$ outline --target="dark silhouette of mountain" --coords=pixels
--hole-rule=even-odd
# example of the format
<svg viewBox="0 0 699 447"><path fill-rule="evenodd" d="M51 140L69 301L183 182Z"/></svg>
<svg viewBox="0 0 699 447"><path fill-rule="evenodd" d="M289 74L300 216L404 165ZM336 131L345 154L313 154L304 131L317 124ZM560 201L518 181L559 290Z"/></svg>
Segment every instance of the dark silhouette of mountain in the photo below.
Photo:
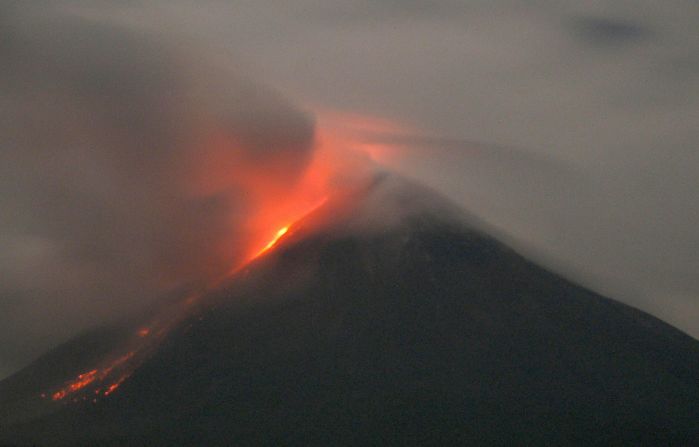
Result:
<svg viewBox="0 0 699 447"><path fill-rule="evenodd" d="M332 202L290 230L275 248L192 305L145 354L125 360L138 361L115 392L105 396L100 378L73 393L78 398L55 401L39 394L54 391L126 342L149 317L90 332L46 355L0 385L0 442L16 445L340 445L699 445L699 342L647 314L584 289L536 265L489 236L432 193L391 177L380 179L341 207ZM94 402L84 394L101 396Z"/></svg>

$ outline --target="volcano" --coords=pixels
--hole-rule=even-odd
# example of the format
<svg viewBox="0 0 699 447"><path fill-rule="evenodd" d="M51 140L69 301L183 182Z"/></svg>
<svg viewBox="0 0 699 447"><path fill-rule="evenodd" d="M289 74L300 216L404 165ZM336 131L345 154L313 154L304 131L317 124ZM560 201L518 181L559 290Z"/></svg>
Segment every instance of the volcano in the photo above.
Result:
<svg viewBox="0 0 699 447"><path fill-rule="evenodd" d="M533 263L488 234L487 227L428 190L391 175L380 175L366 186L338 198L332 198L307 217L284 229L259 256L208 291L166 300L141 315L89 331L50 352L0 384L0 445L455 445L699 445L699 342L649 315L585 289Z"/></svg>

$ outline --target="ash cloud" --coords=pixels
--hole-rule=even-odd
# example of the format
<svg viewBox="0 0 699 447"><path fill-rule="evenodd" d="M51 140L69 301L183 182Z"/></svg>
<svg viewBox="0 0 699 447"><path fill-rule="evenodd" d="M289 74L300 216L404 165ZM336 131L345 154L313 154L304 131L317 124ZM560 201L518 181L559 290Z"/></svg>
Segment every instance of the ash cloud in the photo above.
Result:
<svg viewBox="0 0 699 447"><path fill-rule="evenodd" d="M224 273L246 253L246 218L255 208L253 189L264 183L265 191L282 191L294 184L310 161L314 148L314 120L275 92L243 78L212 55L198 50L184 51L181 44L160 30L84 14L78 9L16 3L6 5L1 11L0 121L3 139L0 155L0 247L0 377L77 331L133 309L168 292L210 280Z"/></svg>

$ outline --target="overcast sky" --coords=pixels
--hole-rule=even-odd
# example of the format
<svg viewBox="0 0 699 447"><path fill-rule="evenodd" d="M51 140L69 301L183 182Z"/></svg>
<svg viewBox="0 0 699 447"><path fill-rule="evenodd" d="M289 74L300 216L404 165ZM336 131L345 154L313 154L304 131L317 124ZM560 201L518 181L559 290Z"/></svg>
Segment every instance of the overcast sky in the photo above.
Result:
<svg viewBox="0 0 699 447"><path fill-rule="evenodd" d="M303 0L197 1L171 0L160 2L65 2L71 13L86 20L172 34L183 44L195 43L219 61L263 85L271 86L323 125L327 116L345 114L377 117L410 129L410 136L374 135L374 143L399 147L402 155L385 160L391 166L440 190L513 237L517 245L550 266L607 295L647 311L699 338L699 3L692 0L648 1L531 1L405 0L361 1ZM0 310L8 322L21 306L27 312L43 302L15 286L13 297L0 296ZM20 366L28 355L18 347L1 350L0 376ZM36 346L49 346L45 334L36 338ZM13 194L6 186L3 199ZM11 337L24 334L17 328ZM5 347L15 340L1 340Z"/></svg>

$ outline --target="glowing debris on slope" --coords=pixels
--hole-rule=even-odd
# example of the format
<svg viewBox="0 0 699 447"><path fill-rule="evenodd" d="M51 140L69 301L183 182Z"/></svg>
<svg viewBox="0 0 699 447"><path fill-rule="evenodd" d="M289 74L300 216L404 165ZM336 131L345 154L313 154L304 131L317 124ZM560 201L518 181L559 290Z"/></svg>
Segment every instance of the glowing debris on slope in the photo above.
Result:
<svg viewBox="0 0 699 447"><path fill-rule="evenodd" d="M116 359L103 368L99 369L94 369L88 372L79 375L74 379L70 381L62 388L55 392L51 396L52 400L59 401L72 394L83 389L94 382L98 381L101 382L109 377L113 371L126 363L126 361L133 357L135 353L132 351ZM112 393L130 374L129 372L123 372L118 378L107 390L104 394L106 396ZM99 395L99 388L94 392ZM45 393L42 393L42 398L45 397Z"/></svg>

